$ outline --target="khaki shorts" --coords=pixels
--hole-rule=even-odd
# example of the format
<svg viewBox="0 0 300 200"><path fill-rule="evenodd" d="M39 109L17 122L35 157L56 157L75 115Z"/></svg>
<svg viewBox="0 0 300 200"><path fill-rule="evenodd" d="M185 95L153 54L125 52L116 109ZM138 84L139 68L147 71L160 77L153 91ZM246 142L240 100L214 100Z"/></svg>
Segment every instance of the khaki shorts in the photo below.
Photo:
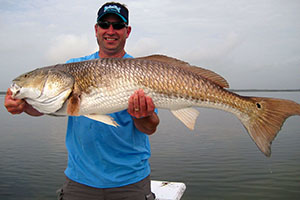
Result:
<svg viewBox="0 0 300 200"><path fill-rule="evenodd" d="M151 192L150 175L144 179L136 183L121 187L113 188L105 188L103 189L90 187L73 181L66 177L66 180L62 187L57 192L57 199L60 200L122 200L155 200L155 195Z"/></svg>

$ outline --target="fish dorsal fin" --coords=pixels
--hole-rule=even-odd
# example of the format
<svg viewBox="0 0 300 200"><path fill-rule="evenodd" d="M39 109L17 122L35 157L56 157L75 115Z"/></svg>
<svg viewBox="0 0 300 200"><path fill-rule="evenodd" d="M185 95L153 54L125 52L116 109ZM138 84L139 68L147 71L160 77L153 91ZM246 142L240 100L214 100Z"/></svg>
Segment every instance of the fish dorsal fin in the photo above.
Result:
<svg viewBox="0 0 300 200"><path fill-rule="evenodd" d="M229 88L229 84L228 83L223 77L216 73L210 70L195 66L193 66L188 63L175 58L170 57L163 55L149 55L151 56L140 57L136 59L150 60L167 63L170 65L173 65L181 68L188 71L192 72L201 76L207 79L224 88Z"/></svg>
<svg viewBox="0 0 300 200"><path fill-rule="evenodd" d="M85 117L101 122L115 127L119 126L117 122L111 117L108 115L103 115L91 114L87 114L89 115L84 115Z"/></svg>
<svg viewBox="0 0 300 200"><path fill-rule="evenodd" d="M182 108L184 109L175 110L171 110L171 111L174 115L176 117L187 126L190 130L194 130L195 125L197 117L198 117L199 113L195 108Z"/></svg>
<svg viewBox="0 0 300 200"><path fill-rule="evenodd" d="M193 72L213 82L223 88L229 88L229 84L228 83L223 77L216 73L210 70L195 66L190 66L188 69L186 66L187 70L188 70Z"/></svg>
<svg viewBox="0 0 300 200"><path fill-rule="evenodd" d="M159 55L155 54L157 55L152 55L143 57L139 57L136 59L151 60L155 61L164 62L169 64L180 65L188 65L190 64L184 61L182 61L178 59L170 57L163 55Z"/></svg>

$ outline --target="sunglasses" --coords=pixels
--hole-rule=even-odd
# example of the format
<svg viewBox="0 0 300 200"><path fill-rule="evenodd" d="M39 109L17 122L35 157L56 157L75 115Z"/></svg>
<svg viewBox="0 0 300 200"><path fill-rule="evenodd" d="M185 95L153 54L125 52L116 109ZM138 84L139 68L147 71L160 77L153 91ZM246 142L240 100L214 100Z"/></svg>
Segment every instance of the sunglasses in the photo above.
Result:
<svg viewBox="0 0 300 200"><path fill-rule="evenodd" d="M105 21L101 21L97 23L98 25L99 26L103 29L107 29L111 26L109 25L112 25L113 29L118 30L123 29L123 28L128 26L123 22L111 22Z"/></svg>

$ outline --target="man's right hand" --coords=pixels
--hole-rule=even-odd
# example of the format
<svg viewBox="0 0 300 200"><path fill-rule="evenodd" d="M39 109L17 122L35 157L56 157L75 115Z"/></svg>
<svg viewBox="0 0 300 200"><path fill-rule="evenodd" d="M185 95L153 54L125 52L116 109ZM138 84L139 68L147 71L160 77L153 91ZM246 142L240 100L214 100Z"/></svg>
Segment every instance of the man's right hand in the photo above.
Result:
<svg viewBox="0 0 300 200"><path fill-rule="evenodd" d="M13 99L12 97L12 93L10 89L8 89L6 94L5 99L4 106L6 107L7 111L11 113L12 114L19 114L25 111L25 107L26 103L24 100L18 99Z"/></svg>
<svg viewBox="0 0 300 200"><path fill-rule="evenodd" d="M12 114L20 114L24 112L25 112L30 115L35 116L39 116L43 115L43 114L34 109L31 105L27 104L24 100L20 99L15 99L12 97L12 93L10 89L8 89L5 97L4 106L6 107L7 111L11 113Z"/></svg>

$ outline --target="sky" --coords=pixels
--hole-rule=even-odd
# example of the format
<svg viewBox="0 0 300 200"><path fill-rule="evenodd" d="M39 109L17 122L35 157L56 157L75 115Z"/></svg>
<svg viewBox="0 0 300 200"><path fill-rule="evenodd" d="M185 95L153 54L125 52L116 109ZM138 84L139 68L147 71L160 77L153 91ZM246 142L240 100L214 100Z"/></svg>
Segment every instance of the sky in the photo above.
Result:
<svg viewBox="0 0 300 200"><path fill-rule="evenodd" d="M180 0L124 0L119 2L126 4L129 9L129 23L132 27L132 31L126 45L126 51L134 57L156 54L163 54L183 60L197 66L209 69L221 75L229 82L230 88L239 89L300 89L300 0L188 0L184 1ZM14 78L23 73L41 67L66 62L68 59L88 55L98 50L94 32L94 26L98 9L107 1L91 0L0 0L0 91L6 91Z"/></svg>

